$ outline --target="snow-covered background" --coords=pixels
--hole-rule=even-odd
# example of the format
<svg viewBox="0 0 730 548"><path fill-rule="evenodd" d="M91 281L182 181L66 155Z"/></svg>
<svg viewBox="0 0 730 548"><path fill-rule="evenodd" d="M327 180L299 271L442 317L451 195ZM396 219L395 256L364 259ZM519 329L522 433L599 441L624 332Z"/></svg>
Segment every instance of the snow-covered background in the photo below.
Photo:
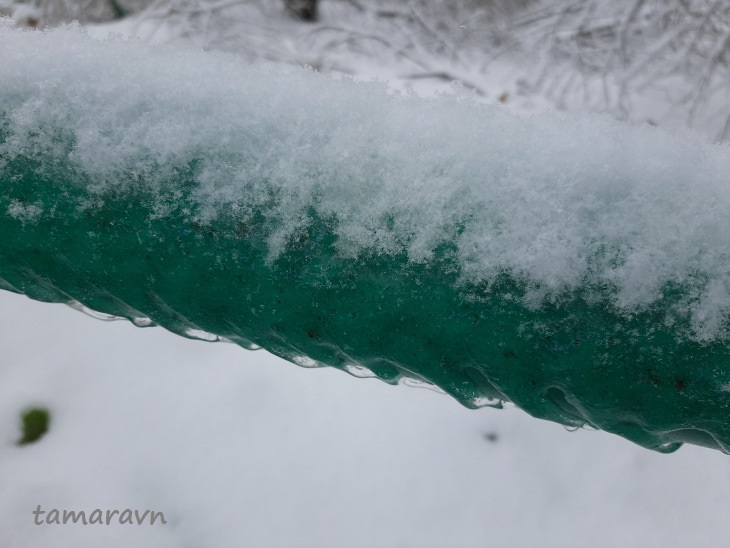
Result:
<svg viewBox="0 0 730 548"><path fill-rule="evenodd" d="M120 547L333 547L625 547L723 546L730 533L730 470L726 454L687 445L671 456L650 452L607 433L581 430L572 433L557 425L534 419L515 408L469 411L445 395L422 389L390 386L375 380L360 380L331 369L304 370L260 351L249 352L229 344L189 341L156 328L139 329L126 322L100 322L62 305L41 304L6 292L0 293L0 338L3 354L0 378L0 539L7 548ZM34 525L32 512L39 503L45 509L153 509L165 512L166 526ZM19 410L36 403L50 407L53 422L47 435L34 444L17 447Z"/></svg>
<svg viewBox="0 0 730 548"><path fill-rule="evenodd" d="M100 322L62 305L43 304L0 291L0 546L7 547L344 547L722 546L730 533L730 471L727 455L689 445L670 455L654 454L603 432L568 432L560 426L533 419L516 409L468 411L444 395L423 389L394 387L372 380L360 380L330 369L303 370L263 352L178 338L158 328L139 329L126 322ZM444 11L423 12L428 3L323 2L319 23L293 21L273 2L158 2L133 16L88 28L100 40L109 32L140 36L153 41L231 51L254 63L274 64L288 71L305 64L327 73L388 80L394 88L424 93L477 93L481 100L519 109L605 110L629 121L692 126L710 140L723 140L727 98L722 54L703 72L699 62L679 73L676 47L662 54L660 44L674 44L688 25L680 25L660 43L636 38L634 2L612 14L624 25L616 51L627 53L624 65L605 64L595 80L586 72L568 72L585 57L570 57L559 39L549 43L564 64L531 59L530 43L493 35L500 29L520 28L506 9L499 12L501 24L488 27L474 7L451 16L452 28L437 25ZM167 526L34 525L32 511L39 503L45 509L153 509L166 513ZM722 53L711 37L727 30L719 16L722 3L664 1L652 6L690 5L685 18L713 14L722 22L701 29L702 40L688 43L695 58L705 48ZM20 412L34 404L51 410L51 430L36 443L18 447ZM50 10L48 1L18 4L5 0L0 7L24 24L52 24L64 14ZM479 64L478 39L498 40L520 53ZM556 11L560 19L541 19L545 25L567 24L582 14L584 35L595 12L597 3L584 0L580 13ZM663 59L665 80L655 78L653 87L634 79L649 59ZM561 66L556 78L530 79L534 67ZM410 20L400 12L388 17L382 13L407 4ZM700 91L691 85L704 75L713 82ZM145 2L119 2L132 12ZM599 84L609 90L606 97L592 91ZM570 73L585 87L567 85ZM89 22L112 18L101 13ZM547 36L569 36L564 29Z"/></svg>

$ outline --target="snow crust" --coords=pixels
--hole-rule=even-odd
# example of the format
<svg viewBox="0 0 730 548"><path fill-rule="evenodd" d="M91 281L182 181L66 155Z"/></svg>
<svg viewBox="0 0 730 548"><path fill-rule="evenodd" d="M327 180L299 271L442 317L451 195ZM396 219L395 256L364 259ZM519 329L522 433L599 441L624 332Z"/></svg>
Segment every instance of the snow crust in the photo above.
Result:
<svg viewBox="0 0 730 548"><path fill-rule="evenodd" d="M285 74L246 65L232 56L150 46L127 40L96 42L75 26L44 32L16 30L0 25L0 129L11 136L0 144L0 165L19 154L67 161L90 181L88 190L99 197L143 180L152 187L174 178L174 169L196 160L199 167L195 193L201 205L197 221L209 223L224 212L245 221L264 206L274 229L267 243L273 260L308 220L311 212L335 221L338 252L349 257L367 253L407 253L412 262L430 261L441 244L454 244L463 282L488 282L505 271L528 285L527 306L559 300L585 288L609 294L613 307L628 314L661 304L667 287L679 284L684 294L666 317L690 317L694 339L707 340L727 337L727 315L730 308L730 148L705 144L691 135L624 125L605 117L558 114L519 116L501 108L453 98L422 99L390 93L383 84L334 80L308 70ZM34 203L30 206L11 205L7 213L31 222L53 212L52 204ZM68 153L61 136L73 135L73 150ZM165 203L152 214L165 217Z"/></svg>

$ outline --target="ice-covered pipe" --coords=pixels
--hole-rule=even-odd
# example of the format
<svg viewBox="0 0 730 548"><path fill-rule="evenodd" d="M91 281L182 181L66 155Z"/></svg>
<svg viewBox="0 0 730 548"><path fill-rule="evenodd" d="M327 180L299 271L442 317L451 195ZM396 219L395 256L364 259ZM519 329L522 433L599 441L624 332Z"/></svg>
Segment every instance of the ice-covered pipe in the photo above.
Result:
<svg viewBox="0 0 730 548"><path fill-rule="evenodd" d="M532 415L572 426L593 425L653 449L670 452L686 441L727 451L730 446L730 357L728 323L730 296L730 150L651 128L632 128L597 116L544 115L520 118L503 109L452 99L425 100L391 95L383 86L331 79L306 71L284 74L246 66L235 58L210 53L149 47L132 41L94 42L77 28L34 33L0 27L0 287L40 300L77 303L101 313L124 316L141 325L155 323L179 334L259 346L300 365L327 365L394 383L407 377L434 383L470 408L510 400Z"/></svg>

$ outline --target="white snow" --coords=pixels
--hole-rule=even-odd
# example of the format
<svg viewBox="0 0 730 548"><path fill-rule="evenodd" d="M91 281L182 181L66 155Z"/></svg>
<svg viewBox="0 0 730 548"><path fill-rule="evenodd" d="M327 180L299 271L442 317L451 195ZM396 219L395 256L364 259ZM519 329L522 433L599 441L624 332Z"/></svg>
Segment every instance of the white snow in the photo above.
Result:
<svg viewBox="0 0 730 548"><path fill-rule="evenodd" d="M104 193L144 176L151 186L169 180L171 168L198 158L202 167L197 179L201 223L231 210L243 222L275 194L278 202L266 212L267 221L277 226L268 241L272 259L307 221L308 211L337 219L338 251L347 256L374 250L389 253L406 251L412 261L428 261L437 245L448 240L457 246L464 279L488 281L503 271L512 272L533 287L528 301L537 304L584 286L613 287L615 308L630 313L656 303L667 283L688 287L685 300L668 314L667 321L690 317L693 337L704 341L727 336L725 316L730 306L730 246L729 148L705 144L692 136L648 127L633 127L596 115L541 114L528 117L463 99L392 96L383 84L334 80L308 70L285 74L244 65L236 57L183 49L155 48L133 41L96 42L76 27L41 33L0 28L6 58L0 66L0 107L10 112L8 129L14 134L0 149L4 158L25 152L66 161L91 179L91 190L103 199ZM69 155L59 143L58 133L76 141Z"/></svg>
<svg viewBox="0 0 730 548"><path fill-rule="evenodd" d="M157 328L139 329L126 322L99 322L62 305L43 304L0 291L0 441L0 542L4 548L128 548L178 548L186 546L319 548L360 547L424 548L501 546L510 547L673 547L722 545L730 531L727 515L730 478L726 455L690 445L671 455L657 454L605 433L582 430L570 433L558 425L533 419L515 408L469 411L444 394L351 377L331 369L301 369L262 352L249 352L229 344L189 341ZM32 512L39 503L45 510L154 509L165 513L168 526L34 525ZM49 433L34 444L18 447L20 410L32 404L49 406L53 417Z"/></svg>

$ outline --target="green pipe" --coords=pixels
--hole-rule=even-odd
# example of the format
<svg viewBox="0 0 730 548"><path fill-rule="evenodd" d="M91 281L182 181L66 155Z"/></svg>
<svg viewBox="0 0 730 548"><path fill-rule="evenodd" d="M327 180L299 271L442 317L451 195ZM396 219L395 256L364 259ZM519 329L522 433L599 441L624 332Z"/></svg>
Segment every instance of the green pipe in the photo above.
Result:
<svg viewBox="0 0 730 548"><path fill-rule="evenodd" d="M532 415L571 427L590 426L617 434L650 449L669 453L686 442L729 451L730 365L723 292L723 237L692 255L690 236L683 232L668 260L689 252L687 271L661 278L652 301L623 304L629 283L620 278L652 241L639 234L625 246L608 234L625 226L599 223L606 209L674 207L680 223L692 199L655 194L645 203L644 172L605 163L630 158L632 145L655 141L684 157L652 169L667 176L669 193L686 187L670 180L687 176L678 166L701 159L708 172L694 176L691 196L707 193L698 203L724 204L723 167L728 152L649 130L631 130L605 120L564 119L524 120L475 104L394 99L371 87L327 80L314 74L274 75L239 66L234 59L146 48L137 44L97 44L73 30L20 34L2 29L0 43L11 54L0 70L0 287L40 301L74 303L144 325L158 325L180 335L208 340L226 339L246 348L260 347L301 366L325 365L395 384L408 377L436 385L470 409L510 401ZM584 270L571 281L570 269L549 279L544 262L517 264L522 255L494 255L495 266L470 257L468 250L514 236L541 212L532 210L519 225L489 209L505 188L517 198L532 184L541 185L545 208L563 208L579 227L574 245L583 254L570 259ZM477 153L449 139L471 128L477 137L502 129L494 141L522 136L525 167L515 162L521 155ZM595 125L611 143L604 152L582 152L570 133ZM607 177L605 186L586 186L574 196L586 197L578 216L570 200L558 204L564 188ZM540 157L551 131L562 130L568 120L564 148ZM564 238L544 243L556 256L566 249ZM589 158L582 163L558 154L571 149ZM705 323L698 324L697 302L706 303ZM725 226L706 211L710 228ZM563 221L556 212L543 229ZM241 109L240 118L230 117L231 104ZM189 62L204 73L185 72ZM469 172L476 181L460 187ZM364 112L351 114L357 99ZM231 96L227 82L242 92ZM111 52L119 66L107 66ZM670 248L656 246L653 257ZM645 272L664 267L659 261Z"/></svg>

